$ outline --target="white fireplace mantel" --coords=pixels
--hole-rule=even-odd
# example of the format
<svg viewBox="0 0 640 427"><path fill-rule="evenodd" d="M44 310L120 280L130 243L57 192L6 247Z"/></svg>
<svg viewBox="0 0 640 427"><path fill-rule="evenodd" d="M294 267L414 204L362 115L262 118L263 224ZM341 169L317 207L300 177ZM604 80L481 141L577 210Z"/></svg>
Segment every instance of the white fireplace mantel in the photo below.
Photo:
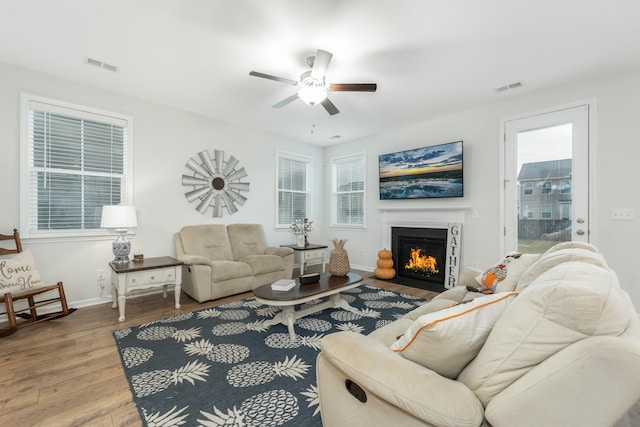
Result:
<svg viewBox="0 0 640 427"><path fill-rule="evenodd" d="M382 238L381 247L390 247L391 243L391 227L420 227L447 228L448 224L453 223L464 224L466 215L471 213L472 208L468 206L452 205L454 206L422 207L397 207L381 208L377 209L379 213L379 218L382 225Z"/></svg>

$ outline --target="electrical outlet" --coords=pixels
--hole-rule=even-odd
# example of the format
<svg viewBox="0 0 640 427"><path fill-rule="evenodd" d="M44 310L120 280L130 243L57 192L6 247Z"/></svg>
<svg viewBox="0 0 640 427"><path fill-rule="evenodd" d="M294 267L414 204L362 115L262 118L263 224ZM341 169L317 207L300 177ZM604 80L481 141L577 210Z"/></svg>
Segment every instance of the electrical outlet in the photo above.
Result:
<svg viewBox="0 0 640 427"><path fill-rule="evenodd" d="M97 272L97 280L100 281L104 281L106 278L106 274L105 269L98 269Z"/></svg>

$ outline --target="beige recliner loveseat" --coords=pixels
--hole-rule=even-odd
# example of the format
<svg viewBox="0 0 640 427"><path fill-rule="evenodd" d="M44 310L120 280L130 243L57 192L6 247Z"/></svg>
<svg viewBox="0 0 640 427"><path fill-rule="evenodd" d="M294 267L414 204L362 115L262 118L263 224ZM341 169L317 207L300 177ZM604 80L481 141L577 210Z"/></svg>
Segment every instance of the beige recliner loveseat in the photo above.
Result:
<svg viewBox="0 0 640 427"><path fill-rule="evenodd" d="M466 285L443 292L437 298L367 336L352 332L339 332L323 337L317 363L317 377L323 426L494 426L559 426L638 426L640 420L640 322L628 295L620 287L617 277L594 247L584 244L562 243L540 255L525 255L513 260L506 259L491 275L466 274ZM492 289L482 286L483 278L500 276L502 280Z"/></svg>
<svg viewBox="0 0 640 427"><path fill-rule="evenodd" d="M294 256L292 248L268 246L262 224L231 224L227 226L219 224L198 225L185 226L174 237L177 259L183 262L182 289L190 296L200 302L219 298L252 290L259 286L272 283L280 279L292 279Z"/></svg>

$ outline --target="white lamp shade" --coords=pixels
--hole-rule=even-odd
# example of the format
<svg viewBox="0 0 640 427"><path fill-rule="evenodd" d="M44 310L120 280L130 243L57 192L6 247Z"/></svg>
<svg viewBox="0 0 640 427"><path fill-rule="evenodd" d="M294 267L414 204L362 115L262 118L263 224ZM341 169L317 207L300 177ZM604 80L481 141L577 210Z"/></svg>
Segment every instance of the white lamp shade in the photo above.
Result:
<svg viewBox="0 0 640 427"><path fill-rule="evenodd" d="M126 228L137 227L137 220L135 206L106 205L102 207L101 228L107 228L122 229Z"/></svg>
<svg viewBox="0 0 640 427"><path fill-rule="evenodd" d="M298 96L306 103L310 105L315 105L322 102L326 99L328 95L326 90L322 87L318 86L305 86L298 91Z"/></svg>

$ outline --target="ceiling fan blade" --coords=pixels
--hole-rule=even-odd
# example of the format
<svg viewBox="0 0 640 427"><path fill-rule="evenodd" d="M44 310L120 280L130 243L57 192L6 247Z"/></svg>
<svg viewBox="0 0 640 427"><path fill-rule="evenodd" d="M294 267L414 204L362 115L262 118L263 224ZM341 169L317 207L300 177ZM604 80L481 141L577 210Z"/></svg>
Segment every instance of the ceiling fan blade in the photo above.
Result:
<svg viewBox="0 0 640 427"><path fill-rule="evenodd" d="M330 91L344 91L365 92L375 92L377 89L377 84L373 83L335 83L330 85Z"/></svg>
<svg viewBox="0 0 640 427"><path fill-rule="evenodd" d="M276 81L287 84L292 85L298 85L297 81L285 78L275 76L258 72L254 71L250 71L249 75Z"/></svg>
<svg viewBox="0 0 640 427"><path fill-rule="evenodd" d="M294 94L273 105L272 108L281 108L294 101L299 98L297 93L294 93Z"/></svg>
<svg viewBox="0 0 640 427"><path fill-rule="evenodd" d="M330 61L332 57L332 53L319 49L318 49L315 56L314 63L313 67L311 71L311 77L318 80L322 80L324 77Z"/></svg>
<svg viewBox="0 0 640 427"><path fill-rule="evenodd" d="M329 98L325 98L321 103L328 113L333 116L334 115L339 113L339 111L335 105L331 102Z"/></svg>

